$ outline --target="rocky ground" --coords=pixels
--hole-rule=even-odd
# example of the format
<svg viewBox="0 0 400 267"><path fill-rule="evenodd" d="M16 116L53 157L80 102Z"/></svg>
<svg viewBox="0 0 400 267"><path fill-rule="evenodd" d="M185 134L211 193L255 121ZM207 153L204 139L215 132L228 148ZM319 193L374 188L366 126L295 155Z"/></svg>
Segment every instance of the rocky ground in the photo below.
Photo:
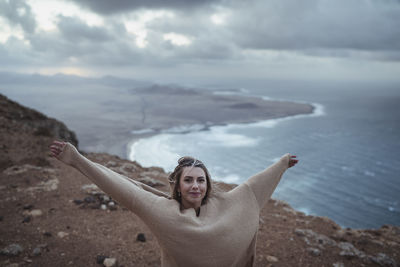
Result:
<svg viewBox="0 0 400 267"><path fill-rule="evenodd" d="M78 145L75 136L60 122L50 119L35 111L21 106L0 95L0 266L160 266L160 254L157 242L149 230L137 217L99 190L77 171L48 156L48 146L54 138L66 140ZM260 215L260 229L257 244L256 266L397 266L400 261L400 226L385 225L378 229L344 229L328 218L309 216L294 210L285 202L271 199ZM138 164L112 155L97 153L84 154L92 160L101 163L118 172L167 192L167 174L160 168L143 168ZM235 185L220 184L223 189L228 190Z"/></svg>

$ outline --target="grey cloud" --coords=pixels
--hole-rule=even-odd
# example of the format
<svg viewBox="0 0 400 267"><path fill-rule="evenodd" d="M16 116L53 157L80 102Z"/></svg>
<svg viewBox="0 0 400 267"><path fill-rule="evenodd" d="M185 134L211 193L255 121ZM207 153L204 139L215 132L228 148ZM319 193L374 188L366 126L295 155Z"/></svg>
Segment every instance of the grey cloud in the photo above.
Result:
<svg viewBox="0 0 400 267"><path fill-rule="evenodd" d="M32 33L35 31L36 23L35 19L31 11L31 7L22 0L0 0L0 15L7 19L12 25L20 25L24 31L28 33Z"/></svg>
<svg viewBox="0 0 400 267"><path fill-rule="evenodd" d="M13 67L21 65L26 65L35 64L35 57L32 55L36 54L28 48L22 41L14 37L10 37L5 44L0 44L0 66L6 68Z"/></svg>
<svg viewBox="0 0 400 267"><path fill-rule="evenodd" d="M286 1L272 0L270 1L254 1L248 8L239 4L233 9L235 18L231 20L230 29L234 35L234 41L244 48L261 49L293 50L314 49L345 49L368 50L400 50L400 6L398 1L364 1L360 0L338 1L318 1L314 0L300 1Z"/></svg>
<svg viewBox="0 0 400 267"><path fill-rule="evenodd" d="M59 16L57 24L59 31L46 32L40 31L24 36L31 43L28 47L23 41L12 38L5 44L0 44L0 66L14 65L57 66L74 66L109 69L127 67L138 68L142 67L172 68L179 65L226 65L249 61L261 63L262 58L256 51L265 50L286 50L317 57L365 58L374 60L399 61L400 18L396 15L400 12L400 5L393 0L383 2L354 0L344 2L312 0L287 0L251 1L230 2L224 7L229 13L226 25L214 25L210 20L210 15L218 10L217 6L204 5L200 8L188 10L174 10L175 16L171 18L160 18L147 23L147 33L148 46L144 48L137 48L133 35L127 32L121 18L116 16L104 17L106 27L98 27L90 26L79 18ZM193 40L191 45L178 47L163 39L163 33L173 32L186 35ZM251 56L242 52L246 50L255 51Z"/></svg>
<svg viewBox="0 0 400 267"><path fill-rule="evenodd" d="M212 7L207 7L201 10L197 10L190 12L176 12L176 16L163 20L154 20L146 25L151 31L148 37L150 44L156 44L154 49L162 49L172 57L179 59L184 62L188 60L192 60L196 62L202 61L230 59L238 57L239 53L237 45L230 40L231 33L227 31L222 27L217 26L211 22L210 17L215 11ZM184 35L193 41L189 46L176 46L160 38L162 34L172 32Z"/></svg>
<svg viewBox="0 0 400 267"><path fill-rule="evenodd" d="M171 0L167 1L163 0L112 0L114 1L106 0L69 0L74 2L79 5L89 9L97 13L105 15L109 15L119 13L125 13L142 8L157 9L190 9L198 7L220 1L216 0Z"/></svg>
<svg viewBox="0 0 400 267"><path fill-rule="evenodd" d="M57 24L58 28L61 33L67 40L71 40L75 42L86 40L94 42L102 42L107 41L113 38L112 36L105 28L87 25L87 24L78 18L74 17L64 17L66 16L58 16L59 21Z"/></svg>

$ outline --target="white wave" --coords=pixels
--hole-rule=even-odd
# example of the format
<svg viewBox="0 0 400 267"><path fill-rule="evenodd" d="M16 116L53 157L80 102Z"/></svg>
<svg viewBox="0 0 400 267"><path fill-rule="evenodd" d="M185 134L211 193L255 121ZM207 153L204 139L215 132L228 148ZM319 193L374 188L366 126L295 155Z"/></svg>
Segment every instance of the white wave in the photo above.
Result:
<svg viewBox="0 0 400 267"><path fill-rule="evenodd" d="M207 129L207 127L206 125L198 124L195 124L191 125L186 125L178 126L167 129L160 131L163 133L185 133L199 131Z"/></svg>
<svg viewBox="0 0 400 267"><path fill-rule="evenodd" d="M325 111L325 107L321 104L317 103L311 103L311 104L314 108L314 109L313 113L308 116L312 116L315 117L322 116L326 115Z"/></svg>
<svg viewBox="0 0 400 267"><path fill-rule="evenodd" d="M355 170L354 169L353 167L345 166L341 166L341 170L345 172L350 171L350 172Z"/></svg>
<svg viewBox="0 0 400 267"><path fill-rule="evenodd" d="M131 133L137 135L149 133L154 133L155 131L155 130L148 128L148 129L132 130Z"/></svg>
<svg viewBox="0 0 400 267"><path fill-rule="evenodd" d="M249 147L256 146L260 140L243 135L229 132L229 129L222 126L215 126L210 129L210 131L203 131L191 132L184 134L161 134L146 138L139 139L128 145L128 156L130 160L135 160L145 167L158 166L163 168L168 171L172 170L176 165L177 159L185 155L180 155L175 151L190 151L190 154L194 154L199 147L205 148L210 147Z"/></svg>
<svg viewBox="0 0 400 267"><path fill-rule="evenodd" d="M234 174L230 174L230 175L223 176L219 176L213 177L213 180L217 181L221 181L223 182L233 184L231 183L236 183L236 184L240 182L240 177L238 175Z"/></svg>
<svg viewBox="0 0 400 267"><path fill-rule="evenodd" d="M377 206L381 208L387 209L392 212L399 212L399 201L397 200L391 200L376 198L372 198L365 196L362 197L362 198L367 204Z"/></svg>
<svg viewBox="0 0 400 267"><path fill-rule="evenodd" d="M311 210L309 208L305 207L297 207L296 210L302 212L306 215L311 215Z"/></svg>
<svg viewBox="0 0 400 267"><path fill-rule="evenodd" d="M180 158L180 155L174 152L170 144L169 140L172 136L165 134L162 134L148 138L140 139L134 143L130 144L128 156L129 160L135 161L139 162L142 166L146 167L157 166L162 168L167 171L173 170L176 165L177 160Z"/></svg>
<svg viewBox="0 0 400 267"><path fill-rule="evenodd" d="M281 118L262 120L257 122L242 124L244 123L234 123L224 126L222 126L228 129L243 129L251 127L252 128L260 127L261 128L272 128L276 126L278 124L283 121L286 121L294 119L303 118L322 116L325 115L324 108L324 106L320 104L316 103L314 103L310 104L314 106L314 110L312 114L300 114Z"/></svg>
<svg viewBox="0 0 400 267"><path fill-rule="evenodd" d="M244 95L243 92L231 91L214 91L213 94L216 95L238 95L242 96Z"/></svg>
<svg viewBox="0 0 400 267"><path fill-rule="evenodd" d="M221 147L244 147L256 146L260 140L256 138L251 138L247 136L241 134L231 133L229 132L229 128L222 126L216 126L210 128L210 132L201 132L197 133L193 136L199 145L211 145L216 147L220 146Z"/></svg>
<svg viewBox="0 0 400 267"><path fill-rule="evenodd" d="M267 96L261 96L261 99L269 101L273 100L272 99L272 98Z"/></svg>
<svg viewBox="0 0 400 267"><path fill-rule="evenodd" d="M364 173L367 177L368 176L374 177L375 175L375 173L367 170L365 170Z"/></svg>
<svg viewBox="0 0 400 267"><path fill-rule="evenodd" d="M273 163L277 162L282 158L279 157L275 157L277 158L274 158L270 160L269 161Z"/></svg>

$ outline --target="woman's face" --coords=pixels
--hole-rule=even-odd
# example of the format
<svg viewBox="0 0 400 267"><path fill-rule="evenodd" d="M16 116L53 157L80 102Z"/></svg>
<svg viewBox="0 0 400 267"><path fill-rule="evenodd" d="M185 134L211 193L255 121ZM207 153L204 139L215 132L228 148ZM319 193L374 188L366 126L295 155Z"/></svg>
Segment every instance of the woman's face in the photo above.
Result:
<svg viewBox="0 0 400 267"><path fill-rule="evenodd" d="M200 207L203 199L206 194L207 190L207 181L205 173L203 169L199 167L184 167L181 176L178 190L181 194L182 204L185 209L190 208L194 208L196 209Z"/></svg>

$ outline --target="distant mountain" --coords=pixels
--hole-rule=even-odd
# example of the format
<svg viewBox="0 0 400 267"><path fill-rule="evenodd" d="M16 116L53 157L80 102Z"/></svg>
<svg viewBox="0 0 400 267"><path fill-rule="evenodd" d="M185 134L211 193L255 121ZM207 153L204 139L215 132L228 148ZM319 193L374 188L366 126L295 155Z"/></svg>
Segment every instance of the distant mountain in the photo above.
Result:
<svg viewBox="0 0 400 267"><path fill-rule="evenodd" d="M120 87L131 88L148 86L154 84L150 82L137 80L133 79L121 78L109 75L100 77L99 78L93 77L87 77L75 75L69 75L58 73L53 75L31 74L26 74L11 72L0 72L0 86L3 85L57 85L62 84L66 85L89 84L94 84L105 85L113 87Z"/></svg>

